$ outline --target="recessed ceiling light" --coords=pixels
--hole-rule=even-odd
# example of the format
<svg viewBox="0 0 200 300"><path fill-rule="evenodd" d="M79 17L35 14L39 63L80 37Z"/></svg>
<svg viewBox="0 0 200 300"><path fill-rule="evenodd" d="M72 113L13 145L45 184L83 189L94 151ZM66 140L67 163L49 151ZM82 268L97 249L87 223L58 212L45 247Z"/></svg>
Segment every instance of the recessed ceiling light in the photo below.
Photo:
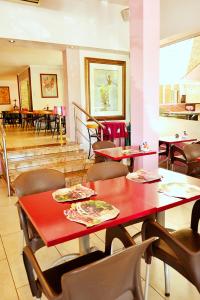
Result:
<svg viewBox="0 0 200 300"><path fill-rule="evenodd" d="M15 43L15 40L9 40L10 43Z"/></svg>

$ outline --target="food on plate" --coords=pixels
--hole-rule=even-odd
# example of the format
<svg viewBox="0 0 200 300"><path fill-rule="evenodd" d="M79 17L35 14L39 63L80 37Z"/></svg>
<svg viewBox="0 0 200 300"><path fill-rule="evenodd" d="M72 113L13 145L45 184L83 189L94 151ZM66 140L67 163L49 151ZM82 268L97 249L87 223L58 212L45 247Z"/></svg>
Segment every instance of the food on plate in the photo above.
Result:
<svg viewBox="0 0 200 300"><path fill-rule="evenodd" d="M64 213L67 217L69 220L84 224L88 227L90 227L94 225L96 225L104 221L115 218L119 213L119 210L115 207L101 200L88 200L88 201L73 203L70 208L69 210L65 210Z"/></svg>
<svg viewBox="0 0 200 300"><path fill-rule="evenodd" d="M80 184L67 188L65 188L57 190L58 191L53 192L53 197L56 201L61 202L77 200L87 198L95 194L95 190L94 192L92 189L85 187Z"/></svg>

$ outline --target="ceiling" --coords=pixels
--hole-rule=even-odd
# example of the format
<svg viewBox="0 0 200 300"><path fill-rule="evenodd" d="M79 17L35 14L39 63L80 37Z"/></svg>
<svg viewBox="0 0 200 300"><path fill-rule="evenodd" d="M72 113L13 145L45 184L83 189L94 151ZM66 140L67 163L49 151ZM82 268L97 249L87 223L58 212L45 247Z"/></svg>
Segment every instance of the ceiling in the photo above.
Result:
<svg viewBox="0 0 200 300"><path fill-rule="evenodd" d="M60 10L65 10L66 7L66 10L71 0L58 0L54 1L50 0L39 0L39 6L42 7L49 9ZM118 4L124 6L129 6L129 0L96 0L97 1L104 1L109 3ZM20 0L7 0L9 1L16 2L24 4L33 5L37 5L37 4L25 2ZM83 0L83 2L85 1L89 1L87 0ZM91 0L94 1L96 1L95 0ZM72 0L74 1L76 0Z"/></svg>
<svg viewBox="0 0 200 300"><path fill-rule="evenodd" d="M16 78L16 74L20 73L22 71L29 65L50 65L48 66L57 65L62 65L62 49L66 48L63 46L41 43L24 41L15 41L15 43L11 43L6 39L0 39L0 47L1 51L0 60L0 80L8 80L12 78Z"/></svg>
<svg viewBox="0 0 200 300"><path fill-rule="evenodd" d="M22 41L15 41L15 43L10 43L8 39L0 39L0 47L1 51L0 60L0 80L7 80L16 78L16 74L20 73L22 71L29 65L62 65L62 50L66 48L66 46L56 45L36 42ZM49 9L60 10L66 10L71 0L58 0L54 1L50 0L39 0L39 6ZM128 6L129 0L106 0L110 3L122 5ZM25 4L25 1L15 0L7 0L13 2L19 2ZM95 1L93 0L82 0L85 1ZM30 5L37 5L35 4L27 4ZM102 0L95 0L98 1L104 1Z"/></svg>

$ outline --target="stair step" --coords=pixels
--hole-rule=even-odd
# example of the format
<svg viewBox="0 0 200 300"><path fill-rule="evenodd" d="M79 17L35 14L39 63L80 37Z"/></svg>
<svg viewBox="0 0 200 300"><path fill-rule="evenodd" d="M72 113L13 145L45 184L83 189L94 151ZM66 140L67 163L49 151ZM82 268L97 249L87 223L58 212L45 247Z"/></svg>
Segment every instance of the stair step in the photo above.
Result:
<svg viewBox="0 0 200 300"><path fill-rule="evenodd" d="M77 184L81 184L86 181L86 178L87 170L80 170L82 171L71 172L65 173L66 186L69 187L67 186L72 186Z"/></svg>
<svg viewBox="0 0 200 300"><path fill-rule="evenodd" d="M31 166L24 168L20 168L16 170L10 170L10 178L11 182L13 182L17 176L24 172L33 170L46 168L53 169L57 170L66 174L67 173L84 170L86 170L90 167L93 162L88 160L89 159L78 159L80 160L72 161L74 160L71 161L47 164L38 166Z"/></svg>
<svg viewBox="0 0 200 300"><path fill-rule="evenodd" d="M62 162L65 163L65 162L74 160L75 161L82 159L86 159L87 155L83 150L76 150L78 151L73 151L49 154L37 156L30 156L23 158L22 157L15 159L9 159L8 163L10 172L11 171L16 169L23 168L46 165L49 164Z"/></svg>
<svg viewBox="0 0 200 300"><path fill-rule="evenodd" d="M61 153L80 150L80 146L77 144L72 142L62 145L62 146L58 144L49 145L45 145L32 147L19 148L11 149L13 148L8 149L7 154L8 159L17 159L25 157L38 156L44 155L47 154Z"/></svg>

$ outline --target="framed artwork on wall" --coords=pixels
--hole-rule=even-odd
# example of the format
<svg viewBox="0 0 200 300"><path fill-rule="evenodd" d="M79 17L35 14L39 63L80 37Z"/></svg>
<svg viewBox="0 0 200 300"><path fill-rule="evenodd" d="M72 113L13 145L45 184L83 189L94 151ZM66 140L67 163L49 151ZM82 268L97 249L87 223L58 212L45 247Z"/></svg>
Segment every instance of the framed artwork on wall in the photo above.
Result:
<svg viewBox="0 0 200 300"><path fill-rule="evenodd" d="M40 80L41 90L41 94L42 98L58 98L58 89L57 78L57 74L40 74Z"/></svg>
<svg viewBox="0 0 200 300"><path fill-rule="evenodd" d="M91 58L85 57L85 70L86 104L86 108L88 113L93 116L98 120L120 120L125 119L126 93L126 62L124 61L103 59L97 58Z"/></svg>
<svg viewBox="0 0 200 300"><path fill-rule="evenodd" d="M27 68L17 76L18 83L18 87L20 104L20 109L26 109L30 111L32 111L33 107L32 98L31 77L30 68Z"/></svg>
<svg viewBox="0 0 200 300"><path fill-rule="evenodd" d="M10 104L10 94L9 87L7 86L0 86L0 105L5 105Z"/></svg>

